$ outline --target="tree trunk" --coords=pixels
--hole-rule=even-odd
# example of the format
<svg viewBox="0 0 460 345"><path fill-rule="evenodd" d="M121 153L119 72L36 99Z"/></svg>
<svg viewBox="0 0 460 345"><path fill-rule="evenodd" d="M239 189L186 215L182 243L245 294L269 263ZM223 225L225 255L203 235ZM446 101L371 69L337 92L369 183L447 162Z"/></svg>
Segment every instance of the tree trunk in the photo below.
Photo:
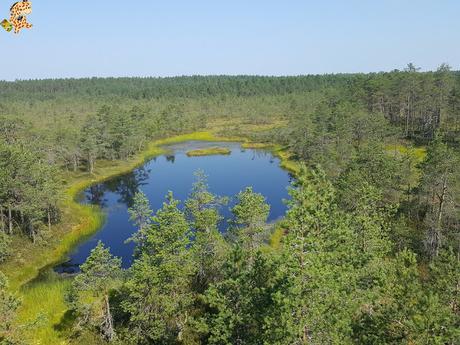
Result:
<svg viewBox="0 0 460 345"><path fill-rule="evenodd" d="M31 235L32 243L34 243L34 245L36 241L35 234L35 229L34 229L32 221L29 220L28 225L29 231L30 237Z"/></svg>
<svg viewBox="0 0 460 345"><path fill-rule="evenodd" d="M0 217L1 229L4 233L5 231L5 219L3 211L3 207L0 206Z"/></svg>
<svg viewBox="0 0 460 345"><path fill-rule="evenodd" d="M76 172L78 168L78 159L77 155L73 155L73 171Z"/></svg>
<svg viewBox="0 0 460 345"><path fill-rule="evenodd" d="M48 229L51 233L51 216L50 209L49 206L47 212L48 225Z"/></svg>
<svg viewBox="0 0 460 345"><path fill-rule="evenodd" d="M446 173L443 178L443 183L441 195L439 197L438 215L437 220L437 227L440 228L441 228L442 222L443 210L445 202L445 200L447 192L447 178Z"/></svg>
<svg viewBox="0 0 460 345"><path fill-rule="evenodd" d="M456 314L460 312L459 304L458 304L460 292L460 277L457 281L455 293L451 303L453 312ZM460 260L460 251L458 251L457 254L457 262L459 262Z"/></svg>
<svg viewBox="0 0 460 345"><path fill-rule="evenodd" d="M435 248L434 253L433 253L435 257L438 256L439 252L442 227L442 223L443 213L444 206L447 192L447 177L445 173L443 179L442 191L440 195L438 195L439 203L437 212L437 216L435 230L435 235L437 239Z"/></svg>
<svg viewBox="0 0 460 345"><path fill-rule="evenodd" d="M10 235L13 234L13 230L12 213L11 206L8 206L8 219L9 229L9 233Z"/></svg>
<svg viewBox="0 0 460 345"><path fill-rule="evenodd" d="M106 294L104 297L104 319L101 325L101 329L104 337L109 342L115 339L115 331L113 325L113 319L110 311L110 307L108 295Z"/></svg>
<svg viewBox="0 0 460 345"><path fill-rule="evenodd" d="M88 161L89 165L89 173L92 174L93 174L94 168L94 160L92 156L93 155L89 155Z"/></svg>

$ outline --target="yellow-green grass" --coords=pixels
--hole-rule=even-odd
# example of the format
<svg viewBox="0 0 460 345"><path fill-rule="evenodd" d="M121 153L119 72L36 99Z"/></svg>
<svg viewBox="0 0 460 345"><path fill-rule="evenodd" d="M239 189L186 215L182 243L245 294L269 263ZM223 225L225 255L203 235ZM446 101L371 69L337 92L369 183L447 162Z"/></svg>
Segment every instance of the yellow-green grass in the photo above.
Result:
<svg viewBox="0 0 460 345"><path fill-rule="evenodd" d="M386 150L388 154L393 155L396 157L411 157L413 164L417 164L423 162L426 157L426 147L414 147L409 145L405 145L400 143L394 143L386 146ZM420 179L421 173L420 169L415 165L412 170L412 172L409 177L409 183L412 187L418 184ZM404 188L408 188L405 185Z"/></svg>
<svg viewBox="0 0 460 345"><path fill-rule="evenodd" d="M241 146L244 149L263 149L272 148L273 146L273 144L267 143L260 143L244 142L246 143L242 143Z"/></svg>
<svg viewBox="0 0 460 345"><path fill-rule="evenodd" d="M270 238L270 247L276 250L278 250L281 246L282 240L285 234L285 230L279 223L275 228L275 229Z"/></svg>
<svg viewBox="0 0 460 345"><path fill-rule="evenodd" d="M188 134L180 135L158 140L152 143L154 146L158 146L178 143L188 141L211 141L232 142L232 141L236 142L245 141L245 138L239 137L222 137L217 135L213 132L209 131L202 131L200 132L196 132Z"/></svg>
<svg viewBox="0 0 460 345"><path fill-rule="evenodd" d="M210 148L198 149L189 151L185 154L189 157L207 156L212 155L230 155L232 151L228 148L220 147L212 147Z"/></svg>
<svg viewBox="0 0 460 345"><path fill-rule="evenodd" d="M0 270L8 276L12 290L18 291L23 301L19 314L18 324L23 324L35 319L42 313L46 316L39 328L24 330L24 337L28 339L34 344L48 345L68 343L62 335L66 332L59 329L59 325L67 310L64 300L64 293L71 280L56 275L52 278L42 279L31 284L24 285L38 276L41 271L64 260L66 256L77 244L93 234L100 228L104 221L104 215L98 207L80 204L76 199L81 192L91 185L128 172L141 165L148 159L166 152L159 146L193 140L206 141L247 141L239 137L225 138L217 136L211 132L197 132L155 141L149 144L145 151L129 160L116 162L98 161L93 174L83 173L66 173L62 175L66 190L60 203L60 208L62 212L62 219L60 223L53 227L46 244L34 245L25 240L14 241L15 256L5 264L0 266ZM274 147L272 152L281 159L281 167L295 173L299 170L298 164L290 160L290 155L280 147Z"/></svg>
<svg viewBox="0 0 460 345"><path fill-rule="evenodd" d="M292 155L292 153L287 150L279 145L275 145L272 150L272 153L280 159L280 167L292 173L294 176L300 173L301 168L301 164L297 161L293 160Z"/></svg>
<svg viewBox="0 0 460 345"><path fill-rule="evenodd" d="M245 132L249 133L253 133L267 131L272 130L278 128L286 127L289 121L283 120L272 120L267 123L255 123L245 122L245 119L241 118L232 118L230 119L217 119L212 121L208 123L208 127L212 130L216 132L224 132L230 129L235 128L244 129Z"/></svg>
<svg viewBox="0 0 460 345"><path fill-rule="evenodd" d="M425 159L426 155L426 148L424 147L414 147L401 144L397 143L389 145L386 146L386 148L387 152L392 153L396 155L410 155L414 157L417 162L421 162Z"/></svg>
<svg viewBox="0 0 460 345"><path fill-rule="evenodd" d="M46 278L38 282L29 285L23 288L21 292L22 302L25 307L21 308L18 317L18 324L25 325L37 323L34 327L29 327L21 334L27 343L40 345L49 344L67 344L67 339L70 331L61 325L64 324L67 307L63 297L71 283L71 279L59 277L55 272L50 272Z"/></svg>

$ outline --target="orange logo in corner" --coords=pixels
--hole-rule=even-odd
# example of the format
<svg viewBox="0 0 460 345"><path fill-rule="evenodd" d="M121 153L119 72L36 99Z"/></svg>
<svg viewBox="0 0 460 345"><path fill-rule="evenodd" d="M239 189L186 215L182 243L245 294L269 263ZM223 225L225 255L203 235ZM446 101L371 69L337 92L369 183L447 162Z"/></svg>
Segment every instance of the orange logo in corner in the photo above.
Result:
<svg viewBox="0 0 460 345"><path fill-rule="evenodd" d="M33 26L27 20L26 16L32 13L32 3L28 0L24 0L21 2L17 2L12 5L10 9L10 20L4 19L0 24L6 31L10 32L14 27L14 33L18 34L22 28L30 28Z"/></svg>

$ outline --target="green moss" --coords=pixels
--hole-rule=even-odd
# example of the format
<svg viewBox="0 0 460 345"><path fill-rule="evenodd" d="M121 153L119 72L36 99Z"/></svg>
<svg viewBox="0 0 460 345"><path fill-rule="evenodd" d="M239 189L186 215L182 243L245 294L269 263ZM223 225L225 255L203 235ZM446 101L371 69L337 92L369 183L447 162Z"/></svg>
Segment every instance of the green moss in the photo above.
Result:
<svg viewBox="0 0 460 345"><path fill-rule="evenodd" d="M200 149L188 151L186 155L190 157L202 156L217 155L227 155L231 154L231 150L227 148L217 147L212 147L210 148Z"/></svg>

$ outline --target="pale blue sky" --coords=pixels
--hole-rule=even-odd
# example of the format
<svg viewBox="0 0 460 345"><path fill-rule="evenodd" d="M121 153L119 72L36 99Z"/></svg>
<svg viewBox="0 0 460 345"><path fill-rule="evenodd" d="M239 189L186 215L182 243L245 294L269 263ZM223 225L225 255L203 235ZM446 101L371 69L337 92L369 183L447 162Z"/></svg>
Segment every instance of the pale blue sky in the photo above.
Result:
<svg viewBox="0 0 460 345"><path fill-rule="evenodd" d="M28 20L34 24L34 29L24 31L17 36L0 29L0 79L11 80L15 79L102 76L156 76L228 74L289 75L346 72L363 72L389 70L403 67L411 61L426 70L435 68L444 61L460 70L460 0L281 0L277 1L241 0L167 0L124 1L114 0L33 0L33 11ZM0 17L7 17L12 0L0 0Z"/></svg>

